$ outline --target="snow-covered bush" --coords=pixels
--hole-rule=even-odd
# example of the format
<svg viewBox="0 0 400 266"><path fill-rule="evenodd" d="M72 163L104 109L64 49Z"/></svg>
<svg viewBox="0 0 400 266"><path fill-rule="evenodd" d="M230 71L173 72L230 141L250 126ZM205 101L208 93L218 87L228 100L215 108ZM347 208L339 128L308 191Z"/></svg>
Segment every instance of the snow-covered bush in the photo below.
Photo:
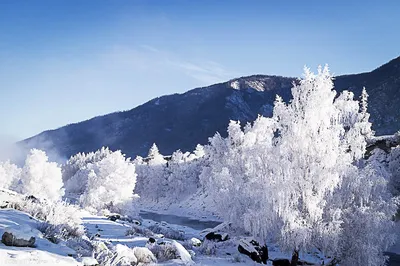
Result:
<svg viewBox="0 0 400 266"><path fill-rule="evenodd" d="M128 229L125 234L127 236L132 236L136 235L148 237L153 237L154 235L154 233L152 231L145 227L136 225L132 225L131 228Z"/></svg>
<svg viewBox="0 0 400 266"><path fill-rule="evenodd" d="M46 201L38 202L29 200L25 200L20 203L21 210L42 221L38 225L38 229L43 233L45 237L56 243L59 239L67 239L75 237L79 237L84 234L84 230L78 207L61 201L56 202Z"/></svg>
<svg viewBox="0 0 400 266"><path fill-rule="evenodd" d="M178 252L175 246L170 242L166 242L159 245L160 244L155 244L147 245L150 251L154 254L158 261L158 262L162 262L178 258Z"/></svg>
<svg viewBox="0 0 400 266"><path fill-rule="evenodd" d="M217 245L218 243L214 241L212 241L205 239L207 240L204 240L198 249L199 253L205 255L216 255L217 249Z"/></svg>
<svg viewBox="0 0 400 266"><path fill-rule="evenodd" d="M110 152L109 154L96 162L87 164L83 169L78 171L75 175L85 173L87 180L87 184L83 193L80 197L80 204L84 207L92 210L99 211L106 208L112 212L131 214L134 212L133 200L137 197L134 192L136 181L135 165L120 152L122 151Z"/></svg>
<svg viewBox="0 0 400 266"><path fill-rule="evenodd" d="M64 193L61 170L57 163L52 162L48 162L48 158L45 152L37 149L32 149L26 159L25 164L22 170L20 181L17 188L18 192L29 195L33 195L39 198L54 201L60 200Z"/></svg>
<svg viewBox="0 0 400 266"><path fill-rule="evenodd" d="M148 229L157 234L162 234L164 237L172 239L181 240L185 240L185 235L184 233L180 231L161 224L155 224L150 226L149 225Z"/></svg>
<svg viewBox="0 0 400 266"><path fill-rule="evenodd" d="M383 259L382 253L392 240L389 236L392 224L391 219L396 206L387 189L387 182L377 169L376 164L364 163L363 158L366 148L366 139L373 134L366 110L366 93L364 92L361 104L353 98L353 93L345 91L338 96L333 89L332 78L327 68L320 69L316 75L306 69L304 78L292 87L293 100L286 104L279 96L275 102L272 118L259 117L252 125L246 125L243 130L238 122L231 122L228 128L228 136L225 140L218 134L210 139L210 145L205 148L209 166L204 169L201 176L202 183L214 199L219 212L226 220L244 228L262 241L269 239L278 241L283 250L308 251L315 247L320 248L328 255L335 256L342 262L357 262L350 265L382 265ZM380 237L369 237L379 231ZM354 220L362 218L365 223ZM363 254L362 260L358 254Z"/></svg>

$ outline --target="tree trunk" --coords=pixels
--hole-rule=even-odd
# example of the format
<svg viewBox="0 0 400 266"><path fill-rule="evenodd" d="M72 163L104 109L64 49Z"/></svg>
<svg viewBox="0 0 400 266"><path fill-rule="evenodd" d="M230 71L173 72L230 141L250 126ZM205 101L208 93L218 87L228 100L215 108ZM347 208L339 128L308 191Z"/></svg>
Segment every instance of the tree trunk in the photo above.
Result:
<svg viewBox="0 0 400 266"><path fill-rule="evenodd" d="M292 257L290 266L297 266L297 265L299 258L299 251L296 249L295 249L292 255Z"/></svg>

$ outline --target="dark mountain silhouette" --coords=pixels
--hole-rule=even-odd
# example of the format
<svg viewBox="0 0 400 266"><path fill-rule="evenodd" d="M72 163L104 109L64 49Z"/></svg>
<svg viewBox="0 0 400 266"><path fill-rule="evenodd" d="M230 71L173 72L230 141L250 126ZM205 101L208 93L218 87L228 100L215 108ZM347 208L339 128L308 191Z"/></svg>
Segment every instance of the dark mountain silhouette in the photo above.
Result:
<svg viewBox="0 0 400 266"><path fill-rule="evenodd" d="M198 143L203 144L207 143L208 138L218 132L225 137L226 128L230 120L238 120L244 123L252 121L260 114L267 116L271 116L273 103L277 94L283 97L286 101L290 99L292 83L297 79L277 76L255 75L236 79L206 87L194 89L182 94L176 94L159 97L128 111L119 112L97 117L78 123L65 126L58 129L47 131L18 143L26 147L33 147L56 153L64 157L68 157L79 152L89 152L107 146L113 150L120 149L129 156L133 157L137 155L146 156L151 144L156 143L163 154L169 154L178 149L185 151L193 150ZM362 90L365 86L370 96L369 101L369 110L374 129L377 135L396 133L400 128L400 56L386 64L368 73L339 76L335 78L335 87L338 92L347 89L353 91L358 98Z"/></svg>

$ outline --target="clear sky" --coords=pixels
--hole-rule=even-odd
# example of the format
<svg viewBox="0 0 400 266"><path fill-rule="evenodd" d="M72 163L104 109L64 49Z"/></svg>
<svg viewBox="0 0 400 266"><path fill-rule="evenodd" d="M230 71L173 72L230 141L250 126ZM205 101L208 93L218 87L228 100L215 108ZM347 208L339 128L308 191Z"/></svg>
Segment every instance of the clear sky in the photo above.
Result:
<svg viewBox="0 0 400 266"><path fill-rule="evenodd" d="M371 70L400 55L400 1L314 1L198 0L158 0L97 1L85 0L54 0L42 1L0 0L0 136L17 140L31 136L47 129L53 129L69 123L77 122L99 115L121 110L127 110L158 96L179 92L249 74L273 74L289 76L300 76L304 65L314 68L321 64L328 63L335 74L354 73Z"/></svg>

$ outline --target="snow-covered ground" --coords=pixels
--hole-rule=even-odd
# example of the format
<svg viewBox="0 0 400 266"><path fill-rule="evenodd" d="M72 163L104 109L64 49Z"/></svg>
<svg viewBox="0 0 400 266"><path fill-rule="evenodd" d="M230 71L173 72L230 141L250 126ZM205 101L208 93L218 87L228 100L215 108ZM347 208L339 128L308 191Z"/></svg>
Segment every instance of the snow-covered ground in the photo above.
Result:
<svg viewBox="0 0 400 266"><path fill-rule="evenodd" d="M36 238L36 247L32 248L10 247L0 244L0 257L1 265L82 265L75 251L67 247L63 244L54 244L44 238L40 232L36 230L38 221L27 214L23 212L12 209L0 209L0 234L2 234L6 228L18 226L23 226L31 228ZM132 227L131 223L119 220L112 221L105 217L91 215L87 213L82 219L88 236L94 241L99 241L110 243L115 246L119 243L130 248L137 247L145 247L148 243L149 237L142 235L127 235L127 231ZM216 243L210 243L210 254L202 254L202 248L192 248L196 254L192 257L193 263L200 265L259 265L244 255L239 253L237 249L237 243L238 239L234 238L232 240ZM151 228L155 226L161 227L172 232L179 232L184 238L189 239L193 237L203 239L205 233L200 230L188 226L163 222L159 222L147 219L143 219L141 228ZM275 247L271 244L270 249L270 258L289 258L289 254L283 254ZM175 260L177 259L158 263L158 265L186 265L189 263L182 260ZM172 239L163 237L159 234L155 234L155 238L157 242L170 241L175 241ZM207 222L202 226L202 221L198 220L196 228L203 227L207 227ZM175 240L187 248L187 241L182 240ZM316 262L316 257L312 259L309 255L308 261ZM181 221L188 218L181 217ZM272 266L272 261L267 264ZM162 217L160 213L158 218ZM193 222L197 220L190 219Z"/></svg>
<svg viewBox="0 0 400 266"><path fill-rule="evenodd" d="M45 239L39 231L35 229L38 221L27 214L13 209L2 209L0 212L0 235L2 235L7 228L11 227L15 228L17 227L30 228L36 240L35 244L36 248L22 247L13 247L7 246L0 242L0 265L69 265L77 266L77 261L70 256L75 255L75 251L63 245L56 245Z"/></svg>
<svg viewBox="0 0 400 266"><path fill-rule="evenodd" d="M227 231L230 236L229 240L222 242L205 241L199 246L193 245L193 238L203 241L208 228L217 226L220 222L215 216L197 211L201 203L197 203L196 208L189 209L186 213L192 212L196 215L183 215L188 204L174 207L170 208L166 205L162 211L141 211L141 218L137 221L121 219L112 220L106 217L93 215L81 209L79 215L85 228L85 240L94 243L103 243L113 252L117 252L121 258L131 256L135 247L151 249L152 245L149 240L151 236L158 244L167 243L176 248L180 258L159 261L156 265L189 265L193 264L200 265L260 265L238 251L238 244L245 236ZM73 266L85 265L81 256L83 253L62 241L55 244L46 239L37 229L40 221L21 211L4 207L4 202L21 200L21 195L7 190L1 190L0 195L0 236L6 231L13 230L24 237L34 236L36 238L35 247L9 247L0 242L0 265L60 265ZM291 254L281 252L278 246L268 242L269 260L267 265L272 265L272 260L276 258L285 258L290 259ZM300 254L300 259L319 266L325 260L317 251L310 254ZM400 253L400 241L388 251L392 253L390 266L400 265L396 260ZM181 209L181 212L175 210L175 208ZM104 265L117 265L115 264L100 264ZM223 228L221 224L218 228Z"/></svg>

